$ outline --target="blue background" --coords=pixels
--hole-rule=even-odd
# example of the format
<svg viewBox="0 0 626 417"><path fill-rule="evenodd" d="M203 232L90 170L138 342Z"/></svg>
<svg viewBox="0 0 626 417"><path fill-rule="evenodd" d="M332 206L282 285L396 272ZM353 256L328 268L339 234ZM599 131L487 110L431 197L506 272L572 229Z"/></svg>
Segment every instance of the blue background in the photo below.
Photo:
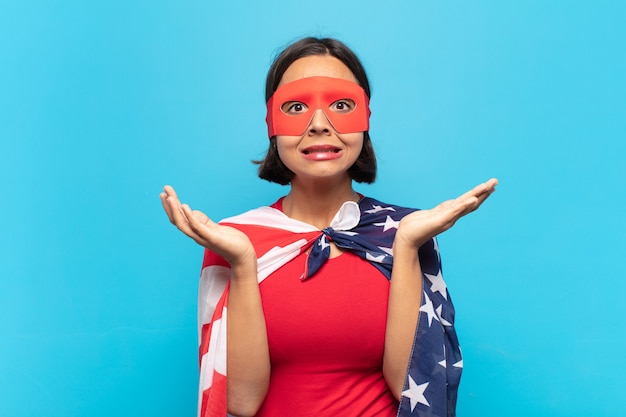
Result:
<svg viewBox="0 0 626 417"><path fill-rule="evenodd" d="M195 416L197 371L196 294L202 249L172 228L162 211L157 194L165 183L174 185L184 201L218 219L273 201L287 189L259 180L251 160L262 156L267 145L262 84L271 59L281 47L305 34L338 37L354 48L364 61L373 86L371 132L379 160L379 179L373 186L357 186L361 192L393 203L428 208L494 175L501 180L496 194L479 210L440 237L446 279L454 297L465 362L458 407L458 416L622 416L626 366L625 251L626 59L625 3L616 1L368 1L266 2L4 0L0 1L0 177L2 181L0 212L0 416Z"/></svg>

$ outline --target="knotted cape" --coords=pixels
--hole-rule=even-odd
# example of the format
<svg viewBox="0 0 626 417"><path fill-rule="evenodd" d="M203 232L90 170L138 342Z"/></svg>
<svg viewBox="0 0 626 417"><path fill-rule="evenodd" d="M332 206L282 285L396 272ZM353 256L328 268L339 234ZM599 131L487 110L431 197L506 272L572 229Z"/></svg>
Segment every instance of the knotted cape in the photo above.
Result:
<svg viewBox="0 0 626 417"><path fill-rule="evenodd" d="M302 253L307 253L307 262L300 279L315 279L315 273L330 256L330 240L342 249L351 251L377 268L390 281L393 264L392 246L400 220L415 209L390 205L365 197L357 203L348 201L340 208L329 227L320 230L309 224L290 218L273 207L261 207L224 220L219 223L239 229L250 238L258 258L258 283L270 278L273 272ZM397 416L440 417L455 417L457 394L463 363L460 349L454 326L454 308L442 275L440 256L436 239L433 238L422 246L418 252L422 272L423 293L413 345ZM198 413L200 417L227 417L226 389L226 333L228 286L230 268L226 260L206 249L199 287L199 334L200 376Z"/></svg>

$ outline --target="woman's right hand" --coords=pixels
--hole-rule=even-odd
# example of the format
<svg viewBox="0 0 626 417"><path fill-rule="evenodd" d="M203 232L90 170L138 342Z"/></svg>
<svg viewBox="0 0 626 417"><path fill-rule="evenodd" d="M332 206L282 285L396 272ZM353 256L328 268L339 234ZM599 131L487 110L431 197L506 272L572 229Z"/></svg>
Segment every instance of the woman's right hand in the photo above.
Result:
<svg viewBox="0 0 626 417"><path fill-rule="evenodd" d="M160 196L164 209L173 225L199 244L220 255L231 264L231 280L228 295L227 345L226 364L228 376L227 392L228 408L231 413L239 415L253 415L263 402L269 386L270 366L266 327L259 287L257 281L257 260L254 248L248 237L242 232L234 228L217 224L202 212L192 209L187 204L181 204L172 186L165 186ZM239 409L247 412L239 413Z"/></svg>
<svg viewBox="0 0 626 417"><path fill-rule="evenodd" d="M186 204L181 204L172 186L166 185L160 195L163 207L171 223L196 242L225 258L233 268L240 266L249 266L253 261L256 268L256 254L250 241L244 233L234 228L217 224L201 211L193 210Z"/></svg>

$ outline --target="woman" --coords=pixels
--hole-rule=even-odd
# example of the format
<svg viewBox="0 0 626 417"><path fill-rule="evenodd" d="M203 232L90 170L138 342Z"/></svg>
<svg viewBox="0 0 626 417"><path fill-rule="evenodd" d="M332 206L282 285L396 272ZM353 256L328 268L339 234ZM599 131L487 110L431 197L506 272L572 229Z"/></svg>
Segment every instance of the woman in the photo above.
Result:
<svg viewBox="0 0 626 417"><path fill-rule="evenodd" d="M305 38L289 46L277 57L268 74L266 88L269 151L260 165L259 177L290 186L289 193L271 206L257 209L216 224L202 213L180 203L172 187L166 185L160 199L171 222L206 249L200 288L201 354L200 409L201 416L224 416L226 412L238 416L383 416L408 415L454 415L461 360L453 325L454 311L441 276L435 236L451 227L458 219L476 209L494 191L497 181L492 179L457 198L429 210L416 211L381 203L356 193L352 182L373 182L377 170L369 133L369 85L364 69L354 53L337 40Z"/></svg>

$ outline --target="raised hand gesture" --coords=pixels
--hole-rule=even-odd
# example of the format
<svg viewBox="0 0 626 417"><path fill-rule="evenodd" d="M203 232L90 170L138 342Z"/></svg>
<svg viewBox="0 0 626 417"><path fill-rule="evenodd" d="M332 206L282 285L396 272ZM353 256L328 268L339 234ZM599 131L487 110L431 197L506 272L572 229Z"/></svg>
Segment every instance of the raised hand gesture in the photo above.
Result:
<svg viewBox="0 0 626 417"><path fill-rule="evenodd" d="M453 226L458 219L478 209L483 202L493 193L498 182L494 177L486 182L478 185L471 190L454 199L446 201L429 210L422 210L414 212L404 217L400 222L394 243L403 246L407 245L413 248L418 248L433 237L447 230Z"/></svg>
<svg viewBox="0 0 626 417"><path fill-rule="evenodd" d="M163 207L171 223L175 225L178 229L198 243L225 258L233 268L240 266L248 265L252 262L256 263L256 255L253 247L247 236L240 231L231 227L220 225L214 222L205 214L197 210L193 210L186 204L181 204L173 188L168 184L160 194Z"/></svg>

